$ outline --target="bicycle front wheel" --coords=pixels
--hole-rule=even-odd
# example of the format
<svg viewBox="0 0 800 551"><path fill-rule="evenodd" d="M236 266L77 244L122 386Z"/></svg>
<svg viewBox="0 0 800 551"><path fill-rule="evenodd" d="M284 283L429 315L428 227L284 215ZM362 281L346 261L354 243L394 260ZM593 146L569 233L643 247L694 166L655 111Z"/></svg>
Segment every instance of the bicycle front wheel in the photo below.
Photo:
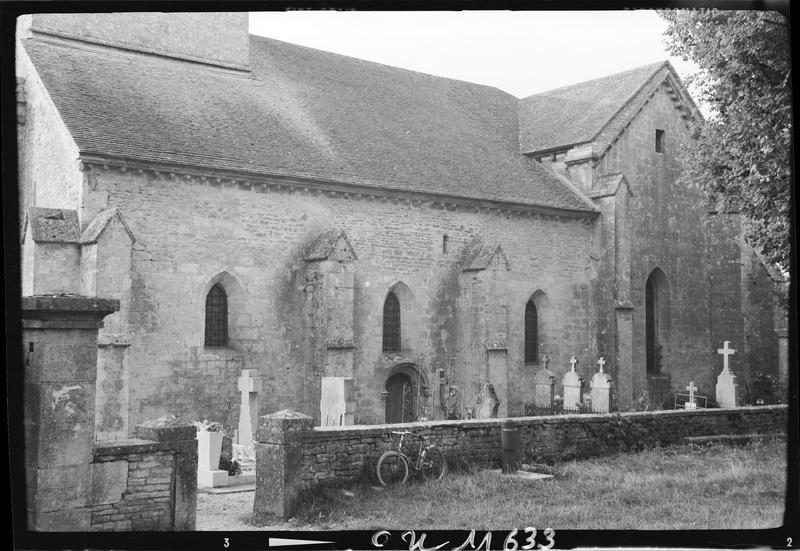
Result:
<svg viewBox="0 0 800 551"><path fill-rule="evenodd" d="M377 462L376 469L378 479L383 486L389 486L397 484L404 484L409 476L409 468L408 461L405 456L396 451L388 451L381 455Z"/></svg>
<svg viewBox="0 0 800 551"><path fill-rule="evenodd" d="M424 477L428 480L440 480L444 475L446 471L446 462L441 450L437 447L432 447L422 451L423 455L420 464L420 469Z"/></svg>

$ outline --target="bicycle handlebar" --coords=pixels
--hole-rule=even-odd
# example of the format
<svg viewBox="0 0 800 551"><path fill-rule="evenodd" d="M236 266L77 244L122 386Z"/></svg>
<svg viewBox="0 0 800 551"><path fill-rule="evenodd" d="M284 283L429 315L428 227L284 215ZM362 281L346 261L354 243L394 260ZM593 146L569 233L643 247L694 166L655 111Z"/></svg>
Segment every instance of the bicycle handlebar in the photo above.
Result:
<svg viewBox="0 0 800 551"><path fill-rule="evenodd" d="M428 438L424 436L410 431L391 431L392 434L399 436L410 435L415 436L420 439L422 440L426 440Z"/></svg>

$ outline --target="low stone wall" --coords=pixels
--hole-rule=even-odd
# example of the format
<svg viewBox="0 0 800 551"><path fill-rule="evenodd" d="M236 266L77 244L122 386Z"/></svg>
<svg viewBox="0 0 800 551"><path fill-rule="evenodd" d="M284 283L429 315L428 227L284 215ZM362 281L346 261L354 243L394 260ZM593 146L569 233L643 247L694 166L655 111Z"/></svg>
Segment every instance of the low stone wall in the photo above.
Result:
<svg viewBox="0 0 800 551"><path fill-rule="evenodd" d="M265 520L271 515L290 516L300 492L313 486L356 481L369 474L377 457L389 446L392 431L409 430L440 446L451 465L461 463L483 466L498 466L501 454L501 424L504 419L428 422L373 426L313 427L311 418L291 411L284 411L262 417L257 437L257 481L254 508L256 520ZM524 461L561 460L600 455L657 444L665 445L679 443L685 436L786 432L787 405L733 409L667 410L663 411L514 418L513 422L520 434L521 454Z"/></svg>
<svg viewBox="0 0 800 551"><path fill-rule="evenodd" d="M91 530L132 531L195 530L197 450L194 426L158 427L137 426L135 439L95 443L93 463Z"/></svg>

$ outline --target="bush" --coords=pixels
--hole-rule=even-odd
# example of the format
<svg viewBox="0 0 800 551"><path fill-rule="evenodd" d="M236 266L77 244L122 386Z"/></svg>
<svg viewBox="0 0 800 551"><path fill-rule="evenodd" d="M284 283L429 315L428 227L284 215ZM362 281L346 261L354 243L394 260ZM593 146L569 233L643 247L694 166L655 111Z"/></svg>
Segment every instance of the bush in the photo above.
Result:
<svg viewBox="0 0 800 551"><path fill-rule="evenodd" d="M761 372L757 372L755 376L749 383L745 382L742 394L742 404L751 406L777 404L786 402L786 390L776 377L766 373Z"/></svg>

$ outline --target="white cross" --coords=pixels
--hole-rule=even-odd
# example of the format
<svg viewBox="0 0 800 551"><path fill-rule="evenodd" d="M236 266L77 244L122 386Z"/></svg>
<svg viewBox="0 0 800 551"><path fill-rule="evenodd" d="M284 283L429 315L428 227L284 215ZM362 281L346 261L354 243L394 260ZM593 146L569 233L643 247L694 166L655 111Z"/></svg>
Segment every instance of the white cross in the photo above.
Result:
<svg viewBox="0 0 800 551"><path fill-rule="evenodd" d="M575 371L575 367L578 362L577 358L574 356L570 358L571 370L573 372Z"/></svg>
<svg viewBox="0 0 800 551"><path fill-rule="evenodd" d="M542 356L542 362L544 366L545 369L549 368L548 367L549 361L550 361L548 356L544 354Z"/></svg>
<svg viewBox="0 0 800 551"><path fill-rule="evenodd" d="M724 362L723 372L729 372L729 356L735 354L735 349L729 348L730 341L724 341L723 348L718 349L717 352L723 356L723 364Z"/></svg>
<svg viewBox="0 0 800 551"><path fill-rule="evenodd" d="M694 403L695 399L694 398L694 393L697 389L692 381L686 388L689 392L689 401L693 403Z"/></svg>
<svg viewBox="0 0 800 551"><path fill-rule="evenodd" d="M603 368L606 362L604 357L600 357L600 358L597 363L599 364L600 373L604 373Z"/></svg>

